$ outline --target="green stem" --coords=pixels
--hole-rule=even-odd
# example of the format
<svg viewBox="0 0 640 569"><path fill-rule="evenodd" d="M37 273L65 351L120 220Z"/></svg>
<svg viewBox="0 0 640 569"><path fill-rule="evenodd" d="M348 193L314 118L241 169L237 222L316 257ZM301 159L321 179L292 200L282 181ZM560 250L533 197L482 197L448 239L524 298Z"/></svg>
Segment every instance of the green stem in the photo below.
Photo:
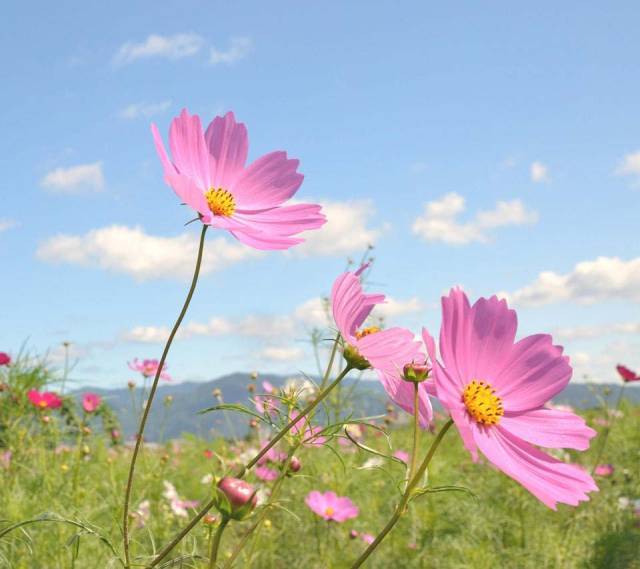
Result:
<svg viewBox="0 0 640 569"><path fill-rule="evenodd" d="M218 553L220 543L222 535L229 521L226 517L222 519L220 524L211 543L210 553L209 560L209 569L215 569Z"/></svg>
<svg viewBox="0 0 640 569"><path fill-rule="evenodd" d="M148 417L156 391L160 376L164 367L165 361L174 338L185 315L195 290L201 266L207 225L203 224L193 278L187 297L166 343L152 384L147 403L144 408L137 434L135 445L130 465L125 493L123 513L123 540L125 560L125 565L127 569L131 566L129 547L129 510L136 462L143 439L143 435Z"/></svg>
<svg viewBox="0 0 640 569"><path fill-rule="evenodd" d="M602 442L599 447L598 452L592 466L591 470L591 474L593 477L594 472L597 467L602 456L609 437L609 434L613 425L616 413L609 412L607 408L607 426L604 433L603 437ZM615 408L616 412L618 411L620 406L625 389L627 383L623 383L618 396Z"/></svg>
<svg viewBox="0 0 640 569"><path fill-rule="evenodd" d="M340 382L352 368L348 365L335 380L323 391L319 394L317 398L301 411L299 415L288 423L251 461L240 470L236 477L241 478L279 441L288 433L295 424L302 420L308 414L313 411ZM205 505L187 525L174 538L170 543L161 550L149 565L150 568L155 567L197 524L209 511L217 503L214 497Z"/></svg>
<svg viewBox="0 0 640 569"><path fill-rule="evenodd" d="M333 347L332 348L329 361L320 386L321 392L325 388L332 371L334 361L337 350L338 345L340 338L340 333L338 333L335 338Z"/></svg>
<svg viewBox="0 0 640 569"><path fill-rule="evenodd" d="M419 436L419 384L414 381L414 409L413 432L413 443L408 480L409 482L412 478L417 464L417 456Z"/></svg>
<svg viewBox="0 0 640 569"><path fill-rule="evenodd" d="M397 522L404 513L411 497L412 492L422 479L427 468L445 434L452 425L454 421L450 419L442 428L431 445L427 455L414 476L410 481L392 517L384 528L361 556L356 561L350 568L355 569L362 566L368 558L393 528Z"/></svg>

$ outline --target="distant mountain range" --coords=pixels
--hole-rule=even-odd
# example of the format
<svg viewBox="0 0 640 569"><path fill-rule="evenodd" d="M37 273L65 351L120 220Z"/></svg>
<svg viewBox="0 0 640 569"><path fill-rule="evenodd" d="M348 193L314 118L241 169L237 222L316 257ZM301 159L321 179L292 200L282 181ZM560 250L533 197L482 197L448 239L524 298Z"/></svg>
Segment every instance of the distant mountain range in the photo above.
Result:
<svg viewBox="0 0 640 569"><path fill-rule="evenodd" d="M226 411L218 411L201 415L197 412L219 403L212 392L216 389L220 390L225 403L239 403L254 409L249 399L248 386L252 382L248 373L234 373L206 382L186 382L178 384L163 383L159 387L146 431L147 441L176 438L188 433L208 438L220 436L244 436L248 428L249 417L241 413ZM378 415L384 414L389 401L379 381L346 379L342 384L345 413L352 413L354 417ZM120 419L125 436L133 435L136 429L142 394L141 388L130 389L126 388L114 389L87 388L79 392L92 391L102 396L113 408ZM553 402L557 404L567 404L579 409L593 408L601 404L600 397L614 404L622 387L618 384L595 384L571 383ZM276 387L282 387L292 376L261 374L257 381L256 392L262 393L261 382L266 380ZM640 404L640 386L628 385L624 396L636 404ZM165 399L168 395L172 397L171 405L165 406ZM137 409L134 415L133 402L135 398Z"/></svg>

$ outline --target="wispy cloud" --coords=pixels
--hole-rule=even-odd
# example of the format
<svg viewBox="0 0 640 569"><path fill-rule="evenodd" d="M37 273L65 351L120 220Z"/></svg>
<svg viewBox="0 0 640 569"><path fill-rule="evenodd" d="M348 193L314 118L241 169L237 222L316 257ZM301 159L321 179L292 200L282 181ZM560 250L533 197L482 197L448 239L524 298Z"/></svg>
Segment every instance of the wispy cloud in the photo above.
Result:
<svg viewBox="0 0 640 569"><path fill-rule="evenodd" d="M609 300L621 300L640 302L640 257L626 261L617 257L599 257L594 260L579 262L569 273L561 274L551 271L542 271L532 283L511 293L501 293L500 296L507 298L516 305L525 306L537 306L564 301L568 301L586 304Z"/></svg>
<svg viewBox="0 0 640 569"><path fill-rule="evenodd" d="M58 168L46 174L41 181L41 186L50 191L56 193L76 194L85 193L98 192L104 190L105 182L101 161L92 163L78 165L66 168Z"/></svg>
<svg viewBox="0 0 640 569"><path fill-rule="evenodd" d="M527 225L535 224L538 219L538 213L532 210L528 210L520 200L499 201L492 210L478 212L470 222L461 222L457 219L466 209L466 199L457 193L453 192L445 195L440 199L426 203L423 215L415 220L412 227L413 233L429 242L441 242L451 245L463 245L475 242L484 243L490 241L492 231L501 227Z"/></svg>
<svg viewBox="0 0 640 569"><path fill-rule="evenodd" d="M49 263L66 264L97 268L130 275L139 281L151 279L187 279L191 277L198 244L197 237L190 232L174 237L164 237L145 234L142 228L113 225L104 228L93 230L84 235L60 235L52 237L40 245L37 251L38 258ZM202 269L203 274L220 270L228 266L261 255L258 251L220 237L210 242L205 251Z"/></svg>
<svg viewBox="0 0 640 569"><path fill-rule="evenodd" d="M149 35L145 41L139 43L133 42L127 42L121 46L113 59L113 64L117 66L125 65L141 59L154 58L164 58L170 60L176 60L196 55L200 52L205 45L205 41L200 35L193 33L180 33L170 36L165 36L154 34Z"/></svg>
<svg viewBox="0 0 640 569"><path fill-rule="evenodd" d="M165 100L157 103L134 103L127 106L120 110L118 114L121 118L132 120L140 117L149 118L167 111L173 102L170 100Z"/></svg>
<svg viewBox="0 0 640 569"><path fill-rule="evenodd" d="M220 64L231 65L247 57L250 53L253 46L251 38L247 37L236 37L231 39L229 47L225 50L220 50L213 46L210 51L210 63L214 65Z"/></svg>
<svg viewBox="0 0 640 569"><path fill-rule="evenodd" d="M535 183L541 183L549 181L549 176L548 167L542 163L538 161L534 161L530 166L530 176L531 180Z"/></svg>
<svg viewBox="0 0 640 569"><path fill-rule="evenodd" d="M13 220L7 219L0 219L0 233L8 230L16 226L17 224L18 223Z"/></svg>
<svg viewBox="0 0 640 569"><path fill-rule="evenodd" d="M634 185L640 185L640 151L630 153L624 156L617 167L614 173L621 176L629 176L635 178Z"/></svg>
<svg viewBox="0 0 640 569"><path fill-rule="evenodd" d="M584 340L600 338L604 336L613 335L640 335L640 322L623 322L609 324L581 326L557 329L554 333L554 337L561 340L566 341Z"/></svg>
<svg viewBox="0 0 640 569"><path fill-rule="evenodd" d="M298 347L284 346L268 346L261 350L258 354L260 358L278 362L287 362L300 361L305 355L305 351Z"/></svg>

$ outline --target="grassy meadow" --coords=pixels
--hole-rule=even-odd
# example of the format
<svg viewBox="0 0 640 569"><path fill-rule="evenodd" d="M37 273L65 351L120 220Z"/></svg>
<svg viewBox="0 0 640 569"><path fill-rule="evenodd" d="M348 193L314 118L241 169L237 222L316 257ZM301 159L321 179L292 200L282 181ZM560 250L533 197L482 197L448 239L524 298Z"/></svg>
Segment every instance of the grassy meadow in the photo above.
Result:
<svg viewBox="0 0 640 569"><path fill-rule="evenodd" d="M640 408L623 401L620 414L598 409L587 411L588 423L599 431L588 453L566 453L566 458L590 469L595 461L614 465L613 474L596 478L601 491L576 509L560 505L557 513L548 509L521 487L483 461L474 465L454 429L449 430L427 474L430 487L458 486L469 489L426 493L410 505L410 510L366 564L372 568L494 569L499 568L640 568L640 518L636 501L640 496ZM72 397L66 397L62 408L46 412L33 407L24 396L27 389L43 386L50 378L46 365L18 363L2 370L0 451L0 566L15 569L100 568L121 567L121 511L131 445L122 443L115 420L107 411L85 415ZM258 506L251 518L231 523L223 538L217 567L299 568L346 568L366 547L362 534L377 534L392 514L400 495L405 468L403 463L365 451L344 438L344 430L332 429L325 444L301 446L294 452L303 465L299 472L266 483L250 473L246 479L258 488L261 502L277 486L271 504ZM268 432L258 426L245 441L206 440L190 436L145 446L139 463L133 501L133 555L136 567L144 567L194 513L197 500L201 506L210 499L215 479L250 458ZM205 567L209 541L218 520L207 516L159 567ZM394 419L395 411L378 428L363 428L358 443L386 455L410 450L412 430ZM350 497L359 509L359 516L343 523L324 521L304 504L310 490L331 491ZM256 520L261 522L237 556L233 551ZM434 435L425 431L420 446L423 456ZM173 503L167 481L183 502ZM600 446L610 428L605 449L598 458ZM288 453L290 440L278 448ZM440 415L436 428L445 421Z"/></svg>

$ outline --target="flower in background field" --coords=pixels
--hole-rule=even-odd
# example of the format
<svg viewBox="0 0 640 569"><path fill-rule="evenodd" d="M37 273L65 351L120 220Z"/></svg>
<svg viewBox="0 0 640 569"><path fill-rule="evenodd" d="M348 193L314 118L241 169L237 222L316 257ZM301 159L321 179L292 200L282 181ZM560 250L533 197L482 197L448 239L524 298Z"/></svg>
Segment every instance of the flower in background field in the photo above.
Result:
<svg viewBox="0 0 640 569"><path fill-rule="evenodd" d="M594 470L594 475L602 477L609 477L614 474L615 468L612 464L598 464Z"/></svg>
<svg viewBox="0 0 640 569"><path fill-rule="evenodd" d="M282 205L295 195L303 180L303 175L297 172L298 160L287 158L286 151L271 152L245 167L248 151L248 137L245 125L236 122L233 112L214 118L204 133L198 115L190 115L186 109L170 124L169 139L172 161L168 157L156 125L151 126L158 153L164 169L164 180L185 203L197 212L202 222L215 228L227 230L240 241L254 248L269 250L289 248L304 241L296 235L303 231L320 228L326 221L319 205L311 204Z"/></svg>
<svg viewBox="0 0 640 569"><path fill-rule="evenodd" d="M155 377L159 367L159 361L156 359L145 359L141 361L137 358L134 358L134 360L128 363L129 368L139 373L146 378ZM170 381L171 377L166 372L167 366L165 362L162 367L162 370L159 377L164 380Z"/></svg>
<svg viewBox="0 0 640 569"><path fill-rule="evenodd" d="M203 454L206 459L210 459L214 458L215 454L212 450L208 449L203 450Z"/></svg>
<svg viewBox="0 0 640 569"><path fill-rule="evenodd" d="M134 517L136 527L140 529L140 528L144 528L150 517L150 500L144 500L139 503L137 508L130 514L133 519Z"/></svg>
<svg viewBox="0 0 640 569"><path fill-rule="evenodd" d="M92 393L87 393L83 396L82 403L82 407L86 413L92 413L97 410L101 403L101 397L96 394Z"/></svg>
<svg viewBox="0 0 640 569"><path fill-rule="evenodd" d="M427 331L423 329L423 337L434 365L435 383L438 398L451 415L467 449L477 461L479 449L493 465L521 484L547 506L555 510L558 502L573 505L588 500L587 492L598 490L596 484L583 468L557 460L535 447L587 449L596 431L586 426L584 419L572 413L545 408L545 404L565 388L573 374L568 358L562 355L562 348L553 344L551 336L542 334L529 336L515 342L517 319L515 311L509 309L506 302L495 297L479 299L472 307L462 290L454 289L442 301L443 314L440 335L441 362L436 360L435 343Z"/></svg>
<svg viewBox="0 0 640 569"><path fill-rule="evenodd" d="M0 352L0 366L8 366L11 362L11 358L8 354L4 352Z"/></svg>
<svg viewBox="0 0 640 569"><path fill-rule="evenodd" d="M35 390L30 390L27 394L28 400L36 407L42 409L56 409L62 406L62 399L56 394L52 392L42 392Z"/></svg>
<svg viewBox="0 0 640 569"><path fill-rule="evenodd" d="M616 365L616 369L622 378L624 382L629 382L640 381L640 375L623 365Z"/></svg>
<svg viewBox="0 0 640 569"><path fill-rule="evenodd" d="M169 482L165 480L163 483L165 489L162 496L169 501L169 505L173 513L177 516L187 518L188 516L188 509L192 509L197 507L199 503L198 501L190 500L184 500L180 499L174 486Z"/></svg>
<svg viewBox="0 0 640 569"><path fill-rule="evenodd" d="M286 460L287 454L281 451L277 450L274 446L269 449L258 461L258 465L264 465L268 463L276 464L281 463ZM261 445L261 450L266 447L269 443L269 441L264 441ZM251 450L251 452L255 454L255 451Z"/></svg>
<svg viewBox="0 0 640 569"><path fill-rule="evenodd" d="M409 455L406 451L402 450L398 450L393 453L393 457L394 457L400 460L406 464L408 464L410 459Z"/></svg>
<svg viewBox="0 0 640 569"><path fill-rule="evenodd" d="M317 515L328 521L342 522L357 517L359 513L358 507L347 497L341 497L330 491L323 493L316 491L311 491L307 496L305 500L306 505Z"/></svg>
<svg viewBox="0 0 640 569"><path fill-rule="evenodd" d="M369 544L373 543L375 541L375 537L373 535L365 533L361 533L363 534L360 534L360 538L366 543Z"/></svg>
<svg viewBox="0 0 640 569"><path fill-rule="evenodd" d="M395 403L410 414L414 414L414 385L403 379L404 367L410 363L425 363L425 355L421 343L414 340L412 331L397 327L382 330L375 326L361 328L375 306L385 301L385 296L381 294L367 294L363 291L360 276L368 265L363 265L358 271L342 273L333 284L331 295L331 303L334 319L340 333L346 344L343 354L346 360L359 369L374 368L386 392ZM421 427L427 428L431 422L433 413L427 390L426 381L418 384L419 393L418 406L418 415Z"/></svg>
<svg viewBox="0 0 640 569"><path fill-rule="evenodd" d="M266 413L272 416L277 415L277 411L280 402L278 398L270 396L275 392L275 388L267 381L263 381L262 384L263 389L266 395L256 395L254 399L254 404L258 413L264 414Z"/></svg>
<svg viewBox="0 0 640 569"><path fill-rule="evenodd" d="M12 454L12 450L6 450L0 453L0 466L4 469L9 469L11 465Z"/></svg>
<svg viewBox="0 0 640 569"><path fill-rule="evenodd" d="M291 429L291 433L297 436L303 436L303 445L321 446L327 442L327 437L322 435L323 428L319 426L311 426L306 417L300 417L294 424ZM295 410L291 412L290 419L293 420L300 414Z"/></svg>
<svg viewBox="0 0 640 569"><path fill-rule="evenodd" d="M278 471L268 467L264 466L257 466L254 471L257 478L264 481L272 481L277 479L279 475Z"/></svg>

